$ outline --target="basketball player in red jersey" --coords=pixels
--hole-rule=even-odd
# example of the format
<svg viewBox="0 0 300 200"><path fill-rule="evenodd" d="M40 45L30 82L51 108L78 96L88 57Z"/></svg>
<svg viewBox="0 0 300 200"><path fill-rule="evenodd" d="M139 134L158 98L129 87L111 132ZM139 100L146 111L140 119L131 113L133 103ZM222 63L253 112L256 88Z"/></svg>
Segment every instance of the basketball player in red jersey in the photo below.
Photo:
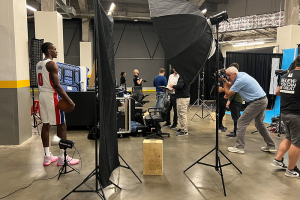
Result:
<svg viewBox="0 0 300 200"><path fill-rule="evenodd" d="M64 150L61 146L59 156L53 156L49 150L49 130L52 124L53 125L57 126L57 136L61 138L67 139L66 131L65 116L64 112L58 108L58 95L69 103L68 110L65 112L70 112L74 110L75 106L73 102L66 93L60 84L60 80L58 74L59 70L57 64L53 62L53 58L57 58L57 51L55 47L52 43L47 42L42 45L41 49L45 56L44 60L37 63L36 68L37 75L38 79L39 97L39 101L41 113L41 117L43 124L41 136L44 149L45 153L43 166L47 166L54 162L58 161L56 165L61 166L64 164ZM74 159L67 156L67 160L69 165L74 165L79 163L79 159Z"/></svg>

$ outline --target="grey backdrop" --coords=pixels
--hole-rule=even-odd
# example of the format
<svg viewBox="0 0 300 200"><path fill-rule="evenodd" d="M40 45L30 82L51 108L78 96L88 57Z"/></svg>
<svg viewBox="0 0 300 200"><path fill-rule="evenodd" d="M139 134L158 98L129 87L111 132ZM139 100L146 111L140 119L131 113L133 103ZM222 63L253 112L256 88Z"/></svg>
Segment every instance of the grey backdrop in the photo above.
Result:
<svg viewBox="0 0 300 200"><path fill-rule="evenodd" d="M126 72L127 87L133 87L133 70L137 68L140 72L140 77L148 82L143 84L144 87L153 87L153 80L156 75L158 75L159 68L165 68L165 55L162 47L160 43L156 32L152 23L138 22L128 22L120 21L115 23L114 29L115 63L116 75L117 83L119 83L120 75L121 71ZM78 66L80 65L80 46L79 42L81 41L81 19L73 19L71 20L64 20L63 23L64 50L65 58L65 63L72 64ZM34 22L28 22L28 39L34 38L35 33L34 28ZM91 38L91 42L93 42L93 38ZM93 36L92 31L91 34Z"/></svg>
<svg viewBox="0 0 300 200"><path fill-rule="evenodd" d="M116 71L117 83L119 83L120 74L122 70L127 74L126 78L127 86L132 88L133 84L133 70L138 69L140 73L140 77L147 81L146 83L142 83L144 87L153 87L153 79L157 74L158 76L159 68L164 68L165 64L165 55L162 47L160 43L156 32L153 25L149 23L116 22L114 27L115 57L115 63Z"/></svg>

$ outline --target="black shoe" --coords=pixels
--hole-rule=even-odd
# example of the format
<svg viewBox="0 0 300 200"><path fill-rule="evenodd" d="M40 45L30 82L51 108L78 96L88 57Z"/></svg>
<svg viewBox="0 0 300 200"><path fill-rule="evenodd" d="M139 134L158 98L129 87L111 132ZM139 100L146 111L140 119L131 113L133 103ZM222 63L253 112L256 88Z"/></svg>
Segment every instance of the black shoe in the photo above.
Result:
<svg viewBox="0 0 300 200"><path fill-rule="evenodd" d="M220 127L219 130L223 132L226 132L226 129L224 127Z"/></svg>
<svg viewBox="0 0 300 200"><path fill-rule="evenodd" d="M171 125L171 123L167 122L161 127L166 127Z"/></svg>
<svg viewBox="0 0 300 200"><path fill-rule="evenodd" d="M228 137L236 137L236 133L232 132L230 132L230 134L225 135Z"/></svg>
<svg viewBox="0 0 300 200"><path fill-rule="evenodd" d="M188 132L184 132L182 131L178 133L176 133L176 136L184 136L188 135Z"/></svg>
<svg viewBox="0 0 300 200"><path fill-rule="evenodd" d="M181 129L179 129L175 131L176 134L181 132Z"/></svg>
<svg viewBox="0 0 300 200"><path fill-rule="evenodd" d="M224 127L223 125L220 125L220 129L224 129L226 132L227 128L228 127Z"/></svg>
<svg viewBox="0 0 300 200"><path fill-rule="evenodd" d="M173 124L170 128L170 129L175 130L177 127L177 125Z"/></svg>

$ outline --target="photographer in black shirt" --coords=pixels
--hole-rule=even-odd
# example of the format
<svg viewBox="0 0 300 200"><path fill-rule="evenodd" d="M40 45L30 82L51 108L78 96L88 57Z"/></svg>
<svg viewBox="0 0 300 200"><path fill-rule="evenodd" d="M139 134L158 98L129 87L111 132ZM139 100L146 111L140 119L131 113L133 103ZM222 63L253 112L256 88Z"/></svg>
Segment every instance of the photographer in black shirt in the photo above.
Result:
<svg viewBox="0 0 300 200"><path fill-rule="evenodd" d="M142 78L139 77L139 72L136 68L134 71L133 82L135 87L136 86L142 86L142 80L143 82Z"/></svg>
<svg viewBox="0 0 300 200"><path fill-rule="evenodd" d="M300 110L300 55L298 55L295 61L295 70L293 70L284 75L281 80L280 86L277 87L276 94L281 96L281 117L286 129L286 137L281 143L279 147L276 159L273 160L272 165L278 168L286 169L285 176L290 177L300 178L300 171L296 165L300 155ZM289 150L289 159L288 168L283 162L283 155Z"/></svg>

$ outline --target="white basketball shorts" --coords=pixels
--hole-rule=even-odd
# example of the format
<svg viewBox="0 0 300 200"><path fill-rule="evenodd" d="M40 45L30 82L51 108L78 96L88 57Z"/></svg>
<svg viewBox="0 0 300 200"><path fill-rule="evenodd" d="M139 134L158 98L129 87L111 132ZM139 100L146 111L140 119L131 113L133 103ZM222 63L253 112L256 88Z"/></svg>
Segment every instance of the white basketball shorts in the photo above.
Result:
<svg viewBox="0 0 300 200"><path fill-rule="evenodd" d="M65 113L61 110L58 107L58 105L59 97L57 93L40 92L39 95L39 101L41 118L43 123L48 123L51 125L57 125L64 124L65 122Z"/></svg>

